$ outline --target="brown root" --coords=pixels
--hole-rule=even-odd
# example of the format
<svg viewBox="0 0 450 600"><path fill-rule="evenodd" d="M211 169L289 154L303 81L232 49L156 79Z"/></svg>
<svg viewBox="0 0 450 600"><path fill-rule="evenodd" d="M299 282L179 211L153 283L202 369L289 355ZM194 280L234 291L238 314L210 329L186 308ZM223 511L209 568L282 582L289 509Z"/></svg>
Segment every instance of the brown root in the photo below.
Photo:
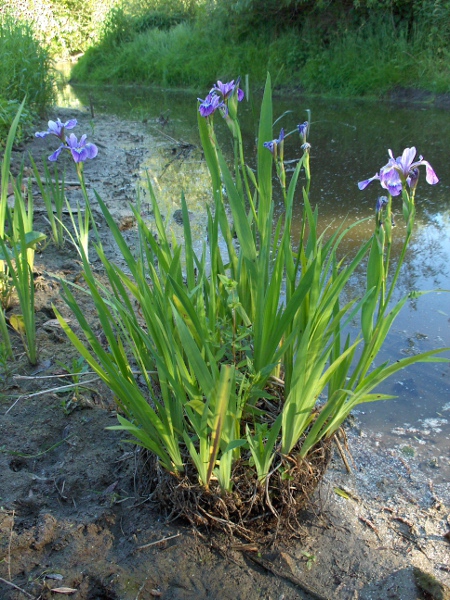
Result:
<svg viewBox="0 0 450 600"><path fill-rule="evenodd" d="M310 452L306 458L299 458L295 448L289 457L278 453L273 462L271 471L263 483L259 481L248 461L242 460L236 463L232 473L232 492L225 492L221 490L217 481L212 480L208 489L199 484L196 472L189 460L186 460L186 471L180 478L161 469L156 458L152 457L147 464L150 478L153 482L152 499L157 501L169 520L180 518L186 519L195 527L204 527L210 530L220 530L232 538L236 537L246 541L264 543L282 534L294 537L300 528L299 515L312 501L312 496L327 468L331 454L332 439L320 441Z"/></svg>

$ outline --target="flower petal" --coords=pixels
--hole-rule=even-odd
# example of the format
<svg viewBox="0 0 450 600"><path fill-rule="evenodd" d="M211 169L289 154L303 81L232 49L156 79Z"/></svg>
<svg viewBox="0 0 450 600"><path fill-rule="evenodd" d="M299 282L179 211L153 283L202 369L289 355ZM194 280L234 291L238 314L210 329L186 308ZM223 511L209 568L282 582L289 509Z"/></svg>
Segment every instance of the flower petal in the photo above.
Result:
<svg viewBox="0 0 450 600"><path fill-rule="evenodd" d="M67 129L73 129L77 124L77 119L72 119L64 123L64 128Z"/></svg>
<svg viewBox="0 0 450 600"><path fill-rule="evenodd" d="M88 143L86 144L87 158L92 159L96 157L98 153L98 149L96 145L92 143Z"/></svg>
<svg viewBox="0 0 450 600"><path fill-rule="evenodd" d="M403 172L406 177L410 170L410 169L416 155L416 150L415 146L410 148L405 148L403 152L401 157L400 162Z"/></svg>
<svg viewBox="0 0 450 600"><path fill-rule="evenodd" d="M272 140L274 141L265 142L264 141L263 146L267 149L273 154L274 154L275 147L277 142L277 140Z"/></svg>
<svg viewBox="0 0 450 600"><path fill-rule="evenodd" d="M380 176L377 174L374 175L374 176L366 180L362 181L358 183L358 187L360 190L364 190L372 181L376 180L380 180Z"/></svg>
<svg viewBox="0 0 450 600"><path fill-rule="evenodd" d="M59 148L51 154L48 158L49 161L53 161L52 162L57 160L62 150L65 147L62 143Z"/></svg>

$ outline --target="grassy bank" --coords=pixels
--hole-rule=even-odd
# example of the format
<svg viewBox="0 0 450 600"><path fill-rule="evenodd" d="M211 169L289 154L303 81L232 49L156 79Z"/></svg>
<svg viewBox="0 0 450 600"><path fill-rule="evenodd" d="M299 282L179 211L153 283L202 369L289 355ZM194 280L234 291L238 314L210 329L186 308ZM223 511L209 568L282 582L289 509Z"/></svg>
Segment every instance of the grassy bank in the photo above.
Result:
<svg viewBox="0 0 450 600"><path fill-rule="evenodd" d="M278 22L269 13L269 1L265 21L261 15L237 14L223 10L199 8L196 13L169 15L164 20L160 13L130 14L122 8L113 9L99 43L89 49L73 69L72 78L74 82L97 83L138 83L171 87L188 86L203 88L211 81L248 74L253 85L261 85L270 70L276 86L290 86L305 92L343 96L368 96L379 97L396 88L422 89L437 93L450 92L450 43L445 32L450 20L450 8L438 19L424 18L416 6L415 18L405 11L405 16L389 14L380 10L359 12L352 8L341 19L335 6L333 10L305 12L302 19L294 20L280 17Z"/></svg>
<svg viewBox="0 0 450 600"><path fill-rule="evenodd" d="M17 141L21 141L29 133L33 120L33 115L44 113L46 108L53 103L54 95L54 89L52 75L52 64L49 52L36 39L31 25L8 16L0 16L0 147L2 146L21 101L26 97L26 102L17 133Z"/></svg>

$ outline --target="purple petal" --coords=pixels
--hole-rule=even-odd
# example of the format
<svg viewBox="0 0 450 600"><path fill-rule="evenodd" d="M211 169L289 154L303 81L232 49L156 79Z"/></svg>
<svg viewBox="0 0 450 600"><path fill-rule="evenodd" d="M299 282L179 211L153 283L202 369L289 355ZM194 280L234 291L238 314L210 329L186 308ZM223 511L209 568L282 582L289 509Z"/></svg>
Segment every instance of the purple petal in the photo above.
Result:
<svg viewBox="0 0 450 600"><path fill-rule="evenodd" d="M385 196L381 196L377 199L376 206L376 211L377 213L381 211L388 203L388 198Z"/></svg>
<svg viewBox="0 0 450 600"><path fill-rule="evenodd" d="M69 148L74 149L78 147L78 140L75 134L71 133L67 139L66 142ZM81 139L80 141L80 146L81 144Z"/></svg>
<svg viewBox="0 0 450 600"><path fill-rule="evenodd" d="M77 119L72 119L68 121L63 125L65 129L73 129L77 124Z"/></svg>
<svg viewBox="0 0 450 600"><path fill-rule="evenodd" d="M362 181L358 183L358 187L360 190L364 190L371 182L375 180L379 180L380 178L378 174L375 174L374 176L366 180Z"/></svg>
<svg viewBox="0 0 450 600"><path fill-rule="evenodd" d="M383 187L388 190L392 197L393 196L397 196L401 194L402 190L402 186L401 182L395 182L383 181L385 182L381 182L382 187Z"/></svg>
<svg viewBox="0 0 450 600"><path fill-rule="evenodd" d="M278 141L274 140L269 142L264 142L263 145L266 148L273 154L274 154L274 148L276 144L276 142Z"/></svg>
<svg viewBox="0 0 450 600"><path fill-rule="evenodd" d="M306 121L303 123L298 125L298 127L299 135L303 138L305 138L307 133L308 127L308 121Z"/></svg>
<svg viewBox="0 0 450 600"><path fill-rule="evenodd" d="M92 143L88 143L86 144L87 158L92 159L96 157L98 153L98 149L96 145Z"/></svg>
<svg viewBox="0 0 450 600"><path fill-rule="evenodd" d="M57 121L51 121L53 120L48 121L48 129L49 133L52 133L56 135L59 135L63 126L62 122L58 118Z"/></svg>
<svg viewBox="0 0 450 600"><path fill-rule="evenodd" d="M424 164L426 168L426 182L432 185L436 184L440 181L430 164L426 161L422 161L422 164Z"/></svg>
<svg viewBox="0 0 450 600"><path fill-rule="evenodd" d="M87 157L87 152L85 148L70 148L73 159L75 163L83 162Z"/></svg>
<svg viewBox="0 0 450 600"><path fill-rule="evenodd" d="M65 147L62 143L61 146L48 157L48 160L53 162L57 160L62 150Z"/></svg>
<svg viewBox="0 0 450 600"><path fill-rule="evenodd" d="M397 161L401 166L403 172L405 176L408 174L416 154L416 150L415 146L410 148L405 148L402 155L401 159L397 159Z"/></svg>
<svg viewBox="0 0 450 600"><path fill-rule="evenodd" d="M434 170L428 161L424 160L422 156L419 156L419 161L418 161L411 165L411 170L422 165L426 166L426 181L431 185L438 184L439 180Z"/></svg>
<svg viewBox="0 0 450 600"><path fill-rule="evenodd" d="M201 103L199 107L199 111L201 116L206 117L214 113L216 109L220 107L223 104L220 99L215 92L211 92L206 96L205 100L198 99Z"/></svg>
<svg viewBox="0 0 450 600"><path fill-rule="evenodd" d="M203 103L199 106L199 112L202 117L206 117L210 115L214 112L214 108L211 104L207 104Z"/></svg>

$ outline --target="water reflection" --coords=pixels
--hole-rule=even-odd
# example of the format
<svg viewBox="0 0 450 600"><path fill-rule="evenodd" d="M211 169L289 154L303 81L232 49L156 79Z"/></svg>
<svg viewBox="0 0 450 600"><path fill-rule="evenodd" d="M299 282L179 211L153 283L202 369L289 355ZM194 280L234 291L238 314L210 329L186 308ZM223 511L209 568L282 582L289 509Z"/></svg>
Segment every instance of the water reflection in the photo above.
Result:
<svg viewBox="0 0 450 600"><path fill-rule="evenodd" d="M332 230L343 223L348 224L374 214L375 201L381 190L376 182L364 191L358 191L357 182L373 175L388 159L387 149L391 148L397 157L405 147L414 146L432 165L440 179L439 185L429 186L425 181L425 172L421 173L417 193L417 228L399 281L398 298L412 290L450 289L450 221L448 149L450 134L450 112L428 106L375 104L358 101L326 101L316 98L274 97L275 117L289 111L278 125L290 131L305 120L305 109L312 109L312 121L310 134L312 175L311 202L318 205L321 226ZM173 161L161 176L161 168L170 162L170 156L160 154L147 164L161 202L169 203L169 214L176 215L182 189L189 203L207 202L209 195L208 181L200 152L197 128L196 100L205 90L174 92L140 88L96 89L77 87L64 97L64 104L89 107L91 101L95 110L114 113L140 122L157 136L167 136L192 148L183 160ZM407 443L421 450L426 465L435 456L439 457L440 471L431 473L435 478L450 473L450 366L442 363L417 365L385 385L382 391L399 396L397 400L360 407L359 416L365 427L382 432L384 437L397 445ZM442 292L425 295L409 302L395 323L380 361L398 359L408 354L450 345L450 295ZM258 100L240 104L241 123L248 157L254 156L257 127ZM373 219L353 228L342 247L342 251L350 253L373 232ZM403 232L400 199L394 207L397 222L393 251L393 259L401 250ZM285 159L300 157L300 143L297 135L292 135L285 142ZM226 126L218 120L217 133L226 151L232 149ZM364 285L364 273L355 274L354 294ZM300 193L295 210L296 220L300 222L302 208ZM204 232L204 224L200 222L193 226L201 241ZM280 201L276 211L283 211Z"/></svg>

